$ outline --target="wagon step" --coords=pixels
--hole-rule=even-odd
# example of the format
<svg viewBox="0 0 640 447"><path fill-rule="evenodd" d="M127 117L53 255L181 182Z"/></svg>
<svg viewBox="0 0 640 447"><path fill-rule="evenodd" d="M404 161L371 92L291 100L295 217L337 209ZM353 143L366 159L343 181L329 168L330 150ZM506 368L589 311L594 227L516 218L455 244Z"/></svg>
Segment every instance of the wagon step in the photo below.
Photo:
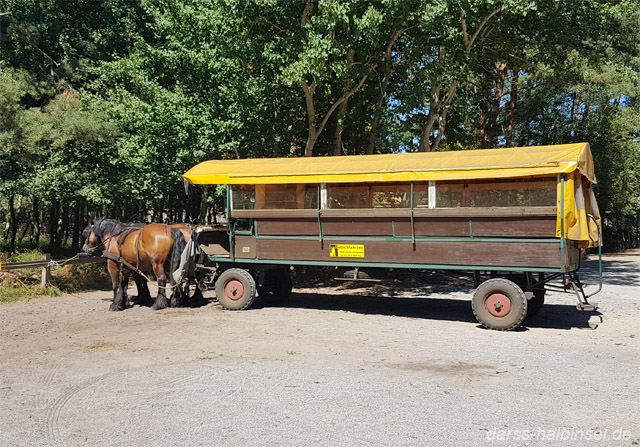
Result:
<svg viewBox="0 0 640 447"><path fill-rule="evenodd" d="M356 281L375 282L381 282L383 281L379 279L367 278L358 278L340 277L336 277L333 279L343 281Z"/></svg>
<svg viewBox="0 0 640 447"><path fill-rule="evenodd" d="M587 303L579 302L576 304L576 308L581 311L594 311L598 309L598 303Z"/></svg>
<svg viewBox="0 0 640 447"><path fill-rule="evenodd" d="M355 269L344 272L343 276L334 278L335 280L348 281L359 281L378 282L383 281L379 279L374 279L370 277L367 273L359 270L359 268L355 268Z"/></svg>

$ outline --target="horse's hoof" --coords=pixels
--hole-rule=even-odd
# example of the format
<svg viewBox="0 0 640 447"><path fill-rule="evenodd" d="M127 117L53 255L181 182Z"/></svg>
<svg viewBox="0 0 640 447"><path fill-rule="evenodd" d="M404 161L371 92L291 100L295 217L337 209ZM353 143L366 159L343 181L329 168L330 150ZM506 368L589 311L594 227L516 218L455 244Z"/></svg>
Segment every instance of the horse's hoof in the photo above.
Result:
<svg viewBox="0 0 640 447"><path fill-rule="evenodd" d="M195 292L194 293L189 299L194 301L197 302L198 302L204 299L202 292L199 288L196 288Z"/></svg>
<svg viewBox="0 0 640 447"><path fill-rule="evenodd" d="M152 307L153 310L161 310L166 308L168 306L164 305L160 305L154 304Z"/></svg>
<svg viewBox="0 0 640 447"><path fill-rule="evenodd" d="M120 307L115 304L112 303L109 308L109 311L120 311L124 310L124 309Z"/></svg>

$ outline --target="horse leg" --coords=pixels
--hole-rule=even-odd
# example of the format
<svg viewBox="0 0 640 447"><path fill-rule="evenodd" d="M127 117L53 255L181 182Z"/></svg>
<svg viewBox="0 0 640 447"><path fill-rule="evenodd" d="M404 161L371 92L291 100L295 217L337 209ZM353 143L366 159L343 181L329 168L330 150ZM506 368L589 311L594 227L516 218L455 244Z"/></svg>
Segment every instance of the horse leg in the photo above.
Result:
<svg viewBox="0 0 640 447"><path fill-rule="evenodd" d="M174 279L172 275L170 275L170 281L172 292L172 297L170 303L170 307L180 307L183 303L183 295L182 284L177 284Z"/></svg>
<svg viewBox="0 0 640 447"><path fill-rule="evenodd" d="M171 274L170 276L171 294L171 298L169 302L171 308L172 307L179 307L180 303L180 289L176 284Z"/></svg>
<svg viewBox="0 0 640 447"><path fill-rule="evenodd" d="M112 283L112 287L114 295L113 301L108 310L113 311L123 310L123 296L122 289L121 285L119 281L119 268L118 264L110 260L108 262L108 270L111 277Z"/></svg>
<svg viewBox="0 0 640 447"><path fill-rule="evenodd" d="M167 280L163 264L159 263L155 263L153 266L153 270L157 280L158 286L158 294L156 299L152 307L155 310L165 309L168 305L166 295L166 288Z"/></svg>
<svg viewBox="0 0 640 447"><path fill-rule="evenodd" d="M178 284L175 280L171 268L167 265L166 271L169 271L169 279L171 287L171 294L170 307L180 307L182 304L183 292L182 288L183 284Z"/></svg>
<svg viewBox="0 0 640 447"><path fill-rule="evenodd" d="M126 269L124 269L122 273L122 280L121 284L123 299L123 308L126 309L132 306L128 295L128 287L129 279L131 272L130 270Z"/></svg>
<svg viewBox="0 0 640 447"><path fill-rule="evenodd" d="M148 287L146 279L137 273L133 273L134 280L136 284L138 292L138 295L136 299L136 303L150 303L152 300Z"/></svg>

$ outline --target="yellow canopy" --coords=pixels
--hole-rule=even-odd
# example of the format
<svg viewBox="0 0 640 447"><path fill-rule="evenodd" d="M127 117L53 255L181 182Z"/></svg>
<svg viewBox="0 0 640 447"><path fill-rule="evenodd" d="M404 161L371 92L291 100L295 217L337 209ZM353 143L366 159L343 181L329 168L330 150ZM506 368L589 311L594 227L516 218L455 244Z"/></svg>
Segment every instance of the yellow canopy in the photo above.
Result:
<svg viewBox="0 0 640 447"><path fill-rule="evenodd" d="M184 180L194 184L275 184L298 183L339 183L458 180L523 177L573 172L577 170L592 183L596 183L592 157L588 142L561 145L513 148L458 151L329 157L226 160L213 160L200 163L184 174Z"/></svg>
<svg viewBox="0 0 640 447"><path fill-rule="evenodd" d="M576 240L582 248L598 243L597 229L587 215L592 214L600 221L599 213L591 185L596 183L592 156L588 142L560 145L532 147L440 152L328 157L227 160L211 160L196 165L183 176L186 181L195 184L285 184L432 181L511 178L561 174L569 174L564 183L564 192L558 183L558 212L556 236ZM564 197L564 211L560 205L561 197Z"/></svg>

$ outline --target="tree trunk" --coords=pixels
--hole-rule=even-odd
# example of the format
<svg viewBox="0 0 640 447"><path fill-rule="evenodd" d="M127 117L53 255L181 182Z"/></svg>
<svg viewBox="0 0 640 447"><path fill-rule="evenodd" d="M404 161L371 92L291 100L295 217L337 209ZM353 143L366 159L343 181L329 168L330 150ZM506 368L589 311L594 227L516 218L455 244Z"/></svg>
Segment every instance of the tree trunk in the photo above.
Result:
<svg viewBox="0 0 640 447"><path fill-rule="evenodd" d="M446 94L440 98L440 93L441 87L437 86L432 89L427 120L422 130L420 142L418 150L421 152L432 151L436 150L444 134L446 121L446 115L457 90L457 85L458 81L454 80L449 87ZM485 16L472 35L470 36L467 28L466 17L466 11L461 8L461 24L463 40L467 56L469 56L476 40L491 18L500 12L502 8L497 8ZM444 64L446 52L442 47L438 48L437 64ZM438 133L432 146L430 142L431 133L437 120L439 124ZM466 70L467 64L465 63L460 66L460 73L464 74Z"/></svg>
<svg viewBox="0 0 640 447"><path fill-rule="evenodd" d="M10 247L10 251L14 252L15 248L17 230L17 223L15 205L15 196L10 194L9 199L9 227Z"/></svg>
<svg viewBox="0 0 640 447"><path fill-rule="evenodd" d="M572 136L575 136L575 132L579 121L579 113L581 100L579 92L576 92L575 95L573 103L572 118L571 132Z"/></svg>
<svg viewBox="0 0 640 447"><path fill-rule="evenodd" d="M305 100L307 109L308 123L308 137L305 149L305 156L308 157L313 156L313 150L316 142L319 136L325 127L327 122L334 112L342 103L350 98L364 83L368 77L368 75L364 75L357 84L357 85L332 104L332 105L318 126L316 123L316 114L313 96L316 86L315 82L310 86L305 82L302 83L302 87L305 94Z"/></svg>
<svg viewBox="0 0 640 447"><path fill-rule="evenodd" d="M494 147L497 136L497 120L500 110L501 101L504 91L505 78L507 69L506 63L495 63L496 73L495 90L491 104L490 116L484 136L483 147L488 148Z"/></svg>
<svg viewBox="0 0 640 447"><path fill-rule="evenodd" d="M313 96L315 89L315 83L309 86L304 81L302 86L304 92L307 111L308 127L308 137L305 149L305 157L309 157L313 156L313 150L317 138L316 131L316 123L315 108Z"/></svg>
<svg viewBox="0 0 640 447"><path fill-rule="evenodd" d="M314 134L316 133L310 129L309 134L305 148L305 157L309 157L313 156L313 151L317 138L318 137Z"/></svg>
<svg viewBox="0 0 640 447"><path fill-rule="evenodd" d="M23 229L23 230L19 238L16 239L20 241L21 243L29 232L31 235L33 231L33 219L27 218L27 222Z"/></svg>
<svg viewBox="0 0 640 447"><path fill-rule="evenodd" d="M57 247L59 243L58 236L58 231L59 207L57 199L53 199L50 207L49 222L50 248L51 251L54 251Z"/></svg>
<svg viewBox="0 0 640 447"><path fill-rule="evenodd" d="M340 105L338 108L337 117L337 122L335 134L335 138L334 155L343 155L342 144L342 137L344 126L343 120L347 112L348 96ZM348 71L353 67L355 55L355 50L349 49L346 55L346 64ZM348 78L344 84L342 96L348 95L352 87L352 81ZM360 32L356 31L355 36L357 41Z"/></svg>
<svg viewBox="0 0 640 447"><path fill-rule="evenodd" d="M384 69L384 73L377 102L374 110L374 114L366 152L369 155L374 153L375 149L375 142L376 142L379 129L379 123L382 111L382 106L385 101L389 80L391 74L392 68L391 56L393 47L396 41L402 32L402 28L394 31L387 45L384 58L385 65Z"/></svg>
<svg viewBox="0 0 640 447"><path fill-rule="evenodd" d="M62 207L61 223L60 230L61 234L60 241L63 243L60 245L65 245L68 241L69 232L70 224L70 212L68 203L65 203Z"/></svg>
<svg viewBox="0 0 640 447"><path fill-rule="evenodd" d="M273 158L277 158L281 156L280 142L277 138L278 138L277 136L275 141L274 140L273 151ZM278 119L278 112L276 109L274 112L274 123L277 123Z"/></svg>
<svg viewBox="0 0 640 447"><path fill-rule="evenodd" d="M509 106L509 122L507 130L506 141L506 146L511 148L513 139L513 133L515 125L515 109L516 105L518 88L519 72L518 68L514 68L511 81L511 86Z"/></svg>
<svg viewBox="0 0 640 447"><path fill-rule="evenodd" d="M436 151L443 137L446 126L446 120L447 114L451 106L448 105L444 107L442 112L438 120L438 133L431 148L431 151Z"/></svg>
<svg viewBox="0 0 640 447"><path fill-rule="evenodd" d="M444 134L446 126L446 116L451 105L454 96L457 90L457 81L453 81L447 90L446 94L442 98L440 97L441 87L437 86L432 89L427 120L422 131L419 148L419 152L427 152L436 150ZM430 141L432 131L436 122L438 122L438 133L432 145Z"/></svg>
<svg viewBox="0 0 640 447"><path fill-rule="evenodd" d="M427 121L422 130L420 142L418 150L420 152L427 152L431 151L430 140L430 136L437 117L437 109L439 108L440 98L440 86L434 86L430 92L429 111L427 117Z"/></svg>
<svg viewBox="0 0 640 447"><path fill-rule="evenodd" d="M434 109L433 112L431 104L427 119L427 122L423 128L421 136L420 143L418 149L419 152L431 152L430 138L431 132L437 118L437 113Z"/></svg>
<svg viewBox="0 0 640 447"><path fill-rule="evenodd" d="M370 133L366 152L367 156L373 154L375 150L375 145L379 129L379 124L382 112L382 107L386 97L386 93L391 72L391 63L387 62L385 66L384 76L381 84L380 91L376 104Z"/></svg>
<svg viewBox="0 0 640 447"><path fill-rule="evenodd" d="M80 239L80 235L82 227L82 217L81 213L82 203L81 199L77 199L73 210L74 214L73 230L72 241L72 247L74 251L79 251L81 246Z"/></svg>
<svg viewBox="0 0 640 447"><path fill-rule="evenodd" d="M198 223L202 225L202 224L206 224L207 210L208 212L207 199L208 195L209 185L204 185L200 205L200 207Z"/></svg>
<svg viewBox="0 0 640 447"><path fill-rule="evenodd" d="M35 244L38 245L40 237L41 229L41 219L39 205L39 200L35 195L33 198L33 210L34 226L34 230L33 239Z"/></svg>
<svg viewBox="0 0 640 447"><path fill-rule="evenodd" d="M342 144L342 135L344 128L342 121L346 114L347 106L347 101L345 101L338 107L337 116L337 121L335 135L335 142L333 154L335 156L343 155Z"/></svg>

